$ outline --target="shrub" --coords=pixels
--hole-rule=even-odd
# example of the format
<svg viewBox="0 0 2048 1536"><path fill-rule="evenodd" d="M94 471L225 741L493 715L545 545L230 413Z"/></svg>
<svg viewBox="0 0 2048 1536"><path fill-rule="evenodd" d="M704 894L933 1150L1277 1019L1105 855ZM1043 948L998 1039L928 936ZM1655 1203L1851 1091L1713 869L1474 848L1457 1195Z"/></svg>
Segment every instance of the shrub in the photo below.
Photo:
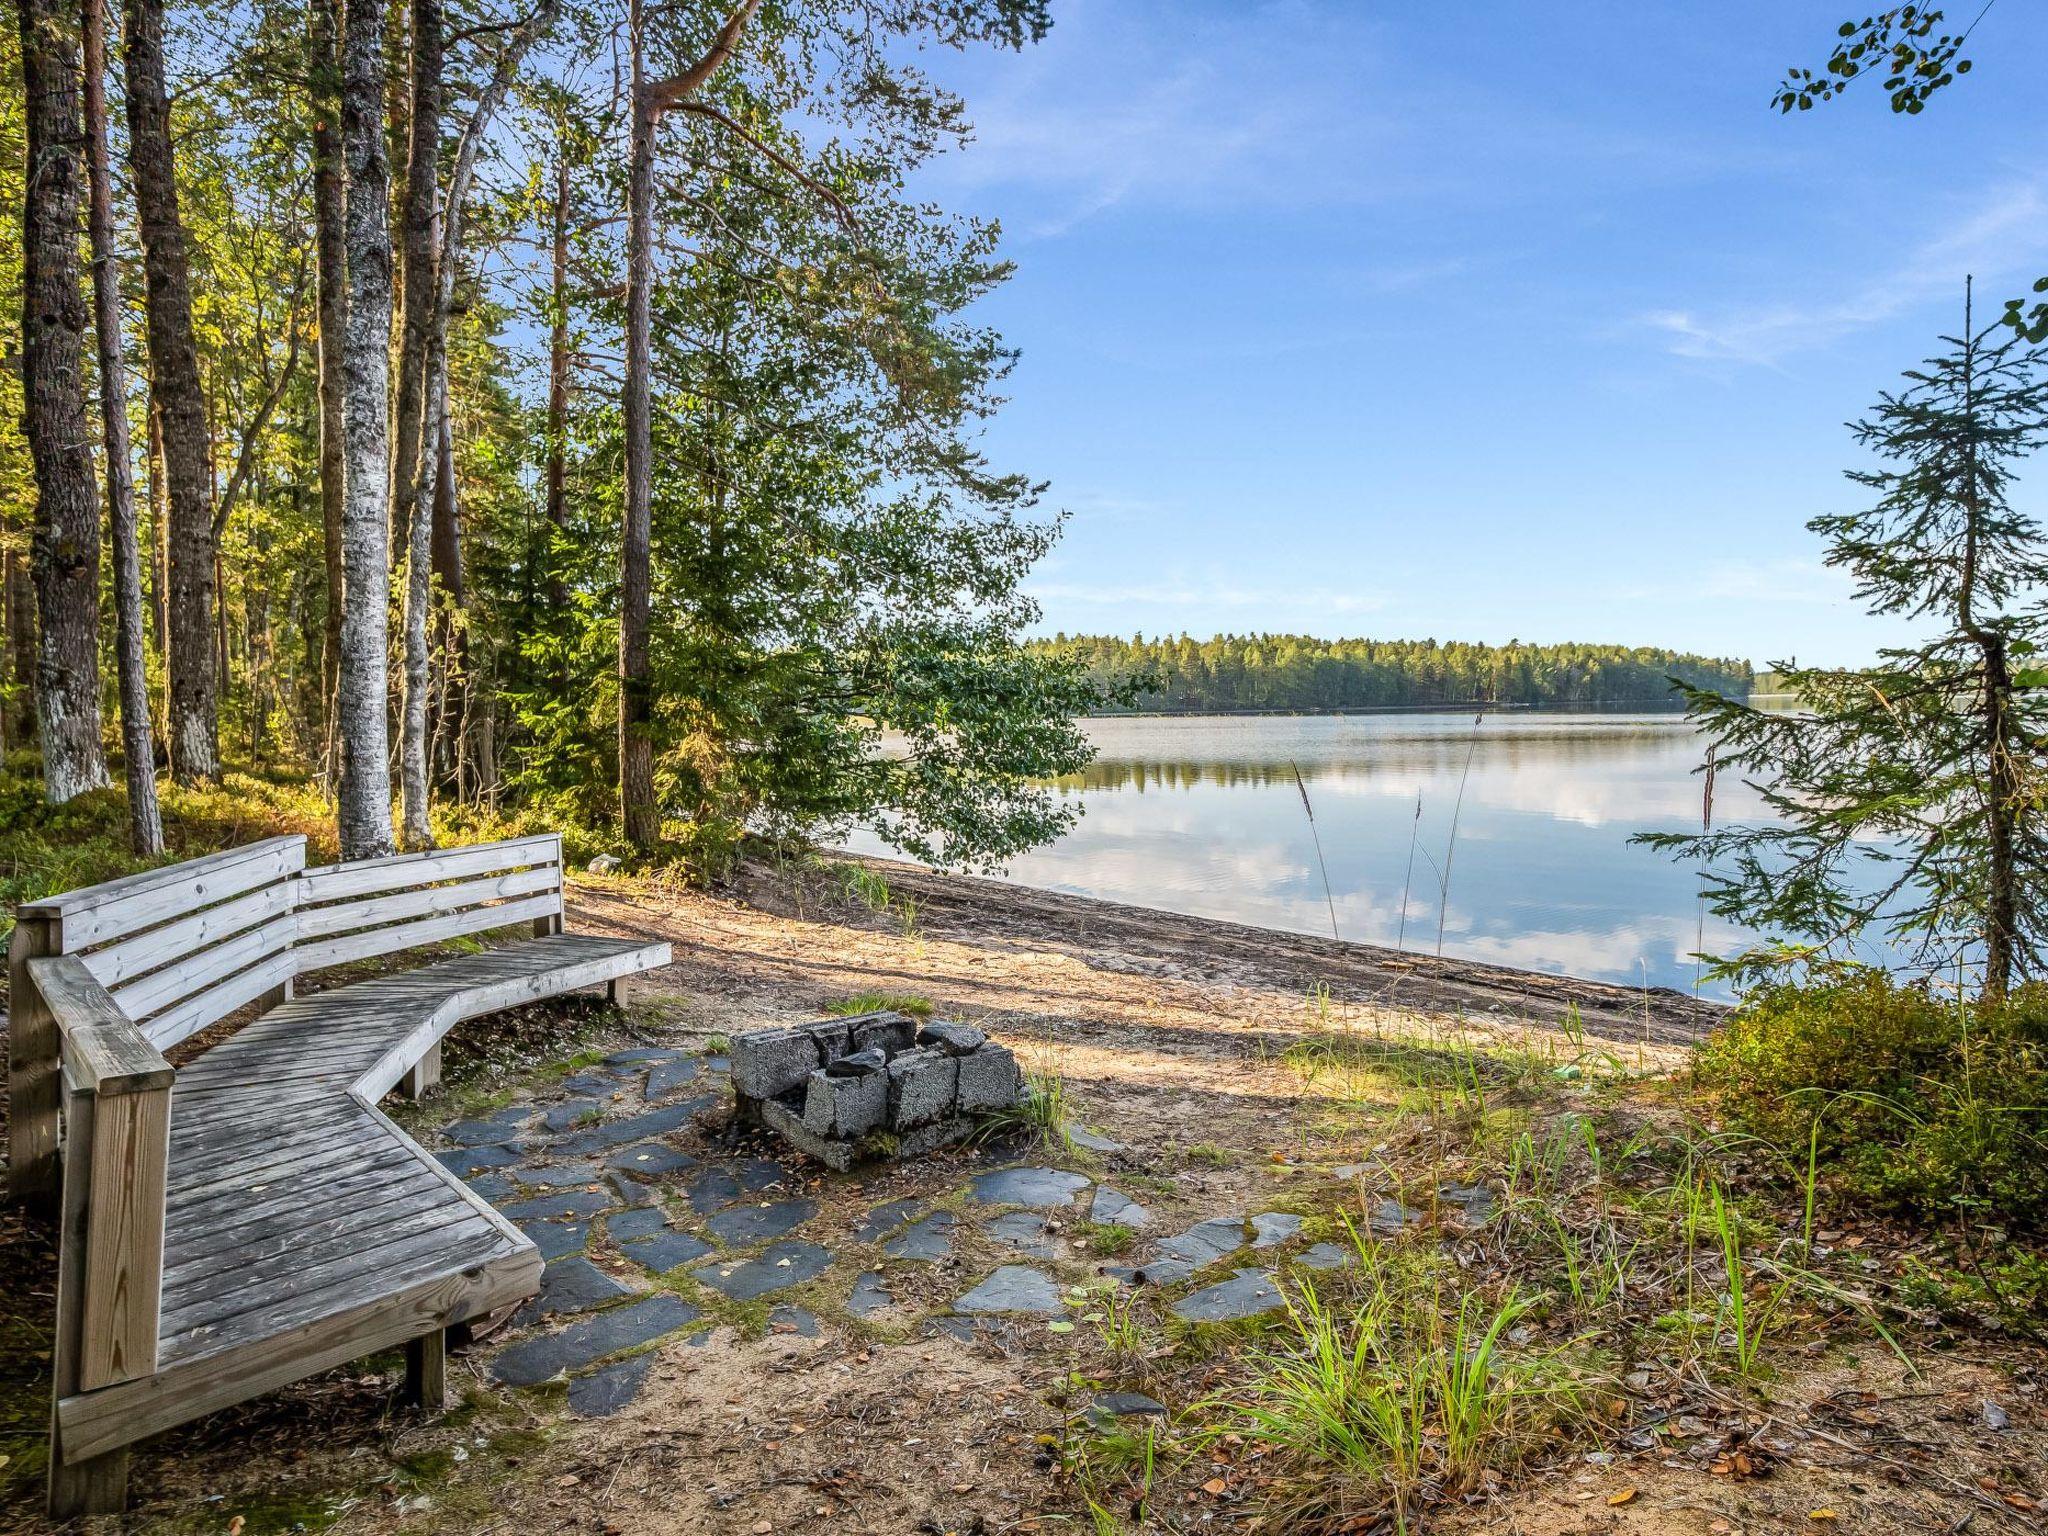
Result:
<svg viewBox="0 0 2048 1536"><path fill-rule="evenodd" d="M2022 1230L2048 1230L2048 1181L2040 1171L2048 1146L2048 986L2030 985L1997 1002L1938 998L1921 985L1902 985L1872 971L1818 984L1773 986L1756 993L1699 1049L1695 1072L1735 1124L1805 1156L1810 1137L1824 1166L1837 1172L1853 1191L1895 1210L1933 1220L1959 1216Z"/></svg>

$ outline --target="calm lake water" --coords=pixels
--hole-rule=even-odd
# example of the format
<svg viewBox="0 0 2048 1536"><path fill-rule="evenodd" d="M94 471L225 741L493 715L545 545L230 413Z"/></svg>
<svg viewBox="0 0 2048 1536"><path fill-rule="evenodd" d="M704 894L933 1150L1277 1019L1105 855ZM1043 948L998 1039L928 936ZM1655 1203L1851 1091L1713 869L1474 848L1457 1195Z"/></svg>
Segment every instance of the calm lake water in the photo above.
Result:
<svg viewBox="0 0 2048 1536"><path fill-rule="evenodd" d="M1120 717L1089 722L1099 756L1085 774L1059 782L1059 793L1079 799L1085 814L1064 840L1014 860L1007 877L1032 886L1301 932L1330 933L1332 903L1340 937L1433 953L1459 957L1623 983L1695 988L1694 951L1729 952L1745 935L1699 908L1697 871L1629 840L1637 831L1699 828L1703 739L1677 714L1490 713L1475 730L1472 715ZM1716 823L1762 815L1755 792L1726 774L1716 786ZM1313 806L1331 896L1328 900L1294 771L1297 765ZM866 834L854 841L861 851L886 852ZM1701 995L1727 995L1709 982Z"/></svg>

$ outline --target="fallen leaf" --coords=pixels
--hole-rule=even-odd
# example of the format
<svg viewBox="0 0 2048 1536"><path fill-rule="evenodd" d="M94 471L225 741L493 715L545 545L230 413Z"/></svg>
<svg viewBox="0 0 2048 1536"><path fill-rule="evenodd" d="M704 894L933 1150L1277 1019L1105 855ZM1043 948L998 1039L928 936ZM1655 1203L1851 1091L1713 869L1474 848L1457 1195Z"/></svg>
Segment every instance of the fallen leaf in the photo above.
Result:
<svg viewBox="0 0 2048 1536"><path fill-rule="evenodd" d="M1808 1518L1813 1521L1820 1522L1832 1522L1839 1519L1837 1512L1830 1508L1822 1507L1810 1511Z"/></svg>
<svg viewBox="0 0 2048 1536"><path fill-rule="evenodd" d="M1202 1491L1211 1495L1221 1497L1227 1490L1227 1481L1220 1476L1209 1480L1202 1485Z"/></svg>
<svg viewBox="0 0 2048 1536"><path fill-rule="evenodd" d="M230 1521L227 1528L229 1536L239 1536L245 1526L246 1521L244 1516L237 1514Z"/></svg>
<svg viewBox="0 0 2048 1536"><path fill-rule="evenodd" d="M1611 1506L1621 1506L1629 1503L1637 1497L1638 1489L1631 1487L1616 1492L1607 1497L1606 1503Z"/></svg>

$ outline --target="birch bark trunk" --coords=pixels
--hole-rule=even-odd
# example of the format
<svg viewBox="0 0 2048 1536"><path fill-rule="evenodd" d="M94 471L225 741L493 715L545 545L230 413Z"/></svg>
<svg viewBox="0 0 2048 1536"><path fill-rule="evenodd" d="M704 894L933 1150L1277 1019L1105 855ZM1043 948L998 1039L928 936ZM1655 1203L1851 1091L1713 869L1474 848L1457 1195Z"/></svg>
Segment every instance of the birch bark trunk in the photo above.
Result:
<svg viewBox="0 0 2048 1536"><path fill-rule="evenodd" d="M165 851L157 792L145 656L145 625L120 316L120 303L105 100L106 40L105 0L83 0L84 100L90 196L88 214L111 545L115 567L116 659L131 842L136 854L150 858Z"/></svg>
<svg viewBox="0 0 2048 1536"><path fill-rule="evenodd" d="M347 275L347 312L342 331L343 443L343 599L338 690L340 741L338 830L344 858L376 857L392 852L388 706L388 605L390 574L387 496L390 480L389 331L392 295L392 254L388 224L389 174L383 116L385 54L381 9L369 0L347 0L341 53L341 135L344 164L344 259Z"/></svg>
<svg viewBox="0 0 2048 1536"><path fill-rule="evenodd" d="M339 88L336 52L336 0L310 0L308 11L309 78L313 88L313 150L318 352L319 475L327 601L322 632L321 710L324 766L330 792L337 782L339 741L337 700L344 584L343 567L344 447L342 357L346 310L346 287L342 163L338 124Z"/></svg>
<svg viewBox="0 0 2048 1536"><path fill-rule="evenodd" d="M659 117L645 77L645 26L642 0L631 0L629 22L631 61L631 115L628 176L628 277L625 328L625 373L623 394L624 476L619 661L619 715L618 742L621 812L625 838L635 849L651 849L659 841L659 816L652 771L652 691L649 632L651 616L651 384L652 212L654 137Z"/></svg>

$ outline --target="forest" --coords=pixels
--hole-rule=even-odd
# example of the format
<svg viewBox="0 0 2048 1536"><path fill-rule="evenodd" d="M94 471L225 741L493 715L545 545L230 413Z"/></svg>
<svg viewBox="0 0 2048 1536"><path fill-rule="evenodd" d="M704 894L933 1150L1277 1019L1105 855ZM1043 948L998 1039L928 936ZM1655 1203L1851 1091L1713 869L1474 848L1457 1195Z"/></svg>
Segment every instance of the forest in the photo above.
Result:
<svg viewBox="0 0 2048 1536"><path fill-rule="evenodd" d="M571 0L414 0L385 8L300 0L22 2L0 59L0 289L23 324L0 379L0 546L6 614L0 733L11 770L57 805L126 777L136 852L161 849L154 771L186 790L218 784L230 767L311 775L349 857L432 844L450 814L594 829L631 854L664 848L712 862L747 828L798 831L861 817L911 851L977 861L1041 840L1061 823L1035 779L1078 766L1090 684L1070 662L1017 643L1037 612L1018 583L1059 532L1029 476L985 461L974 442L1015 354L965 311L1009 274L993 224L952 215L915 194L918 169L970 132L963 106L911 63L919 46L1024 48L1047 28L1042 0L806 0L592 9ZM886 759L870 749L884 729L910 744Z"/></svg>
<svg viewBox="0 0 2048 1536"><path fill-rule="evenodd" d="M1672 681L1746 696L1757 675L1746 661L1698 656L1653 648L1590 644L1490 645L1456 642L1347 639L1330 641L1299 635L1218 635L1200 642L1185 635L1148 639L1060 634L1029 647L1047 660L1078 658L1106 692L1135 684L1134 707L1154 711L1317 710L1476 705L1676 707L1683 702Z"/></svg>

